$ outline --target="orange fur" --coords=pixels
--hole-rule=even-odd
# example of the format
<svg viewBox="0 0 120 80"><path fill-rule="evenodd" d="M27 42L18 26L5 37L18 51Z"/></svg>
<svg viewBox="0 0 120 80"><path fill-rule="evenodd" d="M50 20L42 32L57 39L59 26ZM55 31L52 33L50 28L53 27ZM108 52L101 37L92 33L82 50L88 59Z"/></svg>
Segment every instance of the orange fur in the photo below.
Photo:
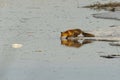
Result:
<svg viewBox="0 0 120 80"><path fill-rule="evenodd" d="M71 30L66 30L68 31L61 32L61 39L62 37L66 37L67 40L68 38L69 37L76 37L81 34L85 37L94 37L96 36L90 33L86 33L84 32L80 29L69 29Z"/></svg>
<svg viewBox="0 0 120 80"><path fill-rule="evenodd" d="M62 41L61 39L61 44L69 47L74 47L78 48L83 45L76 40L72 40L64 39Z"/></svg>
<svg viewBox="0 0 120 80"><path fill-rule="evenodd" d="M79 29L71 29L64 32L61 32L61 38L64 37L68 38L69 37L76 37L81 34L82 34L82 31Z"/></svg>
<svg viewBox="0 0 120 80"><path fill-rule="evenodd" d="M90 40L84 40L81 42L80 42L77 40L64 39L62 40L61 41L61 45L64 45L68 47L73 47L78 48L86 44L92 43L92 41Z"/></svg>

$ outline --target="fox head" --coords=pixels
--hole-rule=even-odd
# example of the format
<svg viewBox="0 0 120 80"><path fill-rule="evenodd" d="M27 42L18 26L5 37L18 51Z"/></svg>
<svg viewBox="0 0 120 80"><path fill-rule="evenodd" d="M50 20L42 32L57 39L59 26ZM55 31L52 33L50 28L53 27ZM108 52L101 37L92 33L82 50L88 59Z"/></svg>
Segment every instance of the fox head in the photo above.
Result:
<svg viewBox="0 0 120 80"><path fill-rule="evenodd" d="M61 32L61 39L63 37L67 37L68 35L69 34L65 32Z"/></svg>

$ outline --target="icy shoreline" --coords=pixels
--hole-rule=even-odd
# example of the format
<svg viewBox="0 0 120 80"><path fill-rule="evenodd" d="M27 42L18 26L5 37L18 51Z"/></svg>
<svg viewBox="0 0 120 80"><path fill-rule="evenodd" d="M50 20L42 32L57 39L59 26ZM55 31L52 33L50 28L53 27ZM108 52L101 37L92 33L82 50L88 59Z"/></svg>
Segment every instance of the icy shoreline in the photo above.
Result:
<svg viewBox="0 0 120 80"><path fill-rule="evenodd" d="M109 37L116 37L118 41L119 39L119 42L117 42L117 45L120 44L120 26L113 26L111 27L110 27L106 29L101 29L92 31L91 33L95 34L95 36L99 36L104 37L102 36L106 37L104 36ZM93 17L97 18L108 19L120 20L120 11L116 11L114 12L107 12L103 13L93 14ZM112 40L114 40L114 38L109 39ZM114 44L114 43L113 42L113 44ZM116 43L115 42L115 44L116 44Z"/></svg>
<svg viewBox="0 0 120 80"><path fill-rule="evenodd" d="M97 18L110 19L120 20L120 11L115 11L117 12L108 12L96 14L93 14L93 17Z"/></svg>
<svg viewBox="0 0 120 80"><path fill-rule="evenodd" d="M91 33L95 34L95 36L108 37L119 37L120 35L120 26L114 26L116 27L111 27L103 29L99 29L91 31Z"/></svg>
<svg viewBox="0 0 120 80"><path fill-rule="evenodd" d="M110 45L113 46L120 46L120 26L113 26L115 27L111 27L104 29L99 29L88 32L91 33L95 35L95 37L82 37L80 36L76 38L69 38L71 39L75 40L73 39L78 40L85 40L98 41L102 41L111 42Z"/></svg>

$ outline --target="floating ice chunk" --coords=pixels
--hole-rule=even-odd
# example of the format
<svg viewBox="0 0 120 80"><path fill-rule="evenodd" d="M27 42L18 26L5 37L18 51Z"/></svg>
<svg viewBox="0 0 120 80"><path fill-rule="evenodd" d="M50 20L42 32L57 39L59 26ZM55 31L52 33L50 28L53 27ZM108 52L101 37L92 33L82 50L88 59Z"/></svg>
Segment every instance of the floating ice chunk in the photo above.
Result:
<svg viewBox="0 0 120 80"><path fill-rule="evenodd" d="M24 45L21 44L12 44L12 48L20 48Z"/></svg>

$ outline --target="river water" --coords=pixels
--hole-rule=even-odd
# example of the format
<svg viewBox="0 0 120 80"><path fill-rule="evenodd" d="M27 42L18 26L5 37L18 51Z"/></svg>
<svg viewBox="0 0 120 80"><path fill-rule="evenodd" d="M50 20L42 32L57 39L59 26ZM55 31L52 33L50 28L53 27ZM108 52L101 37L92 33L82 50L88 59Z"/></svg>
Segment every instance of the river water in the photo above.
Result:
<svg viewBox="0 0 120 80"><path fill-rule="evenodd" d="M1 33L0 40L0 44L1 48L0 49L0 80L119 80L120 78L119 73L120 75L120 60L119 56L116 58L105 58L100 56L112 55L111 54L115 55L119 55L120 53L119 46L111 46L110 43L112 42L96 41L92 42L88 41L78 41L80 42L75 41L75 42L71 41L61 41L60 38L60 32L68 29L75 28L79 28L85 31L90 31L94 29L95 30L103 28L107 28L113 25L120 25L119 21L106 19L98 19L94 18L91 14L101 13L106 11L95 11L90 9L82 8L80 7L90 4L94 3L99 0L43 0L0 0L0 35ZM111 0L100 0L102 2L106 2ZM67 44L63 43L67 42Z"/></svg>

